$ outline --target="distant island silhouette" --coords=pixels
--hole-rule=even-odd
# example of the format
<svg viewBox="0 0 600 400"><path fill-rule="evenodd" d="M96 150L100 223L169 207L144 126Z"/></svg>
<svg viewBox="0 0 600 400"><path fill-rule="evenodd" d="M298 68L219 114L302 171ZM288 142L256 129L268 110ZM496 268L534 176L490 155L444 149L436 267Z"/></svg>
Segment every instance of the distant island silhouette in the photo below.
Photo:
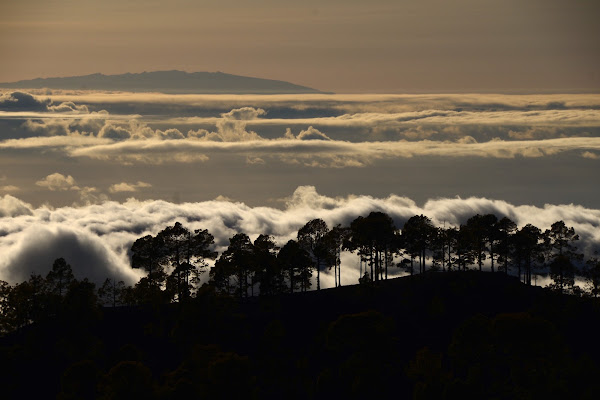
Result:
<svg viewBox="0 0 600 400"><path fill-rule="evenodd" d="M111 75L106 75L99 73L81 76L65 77L41 78L4 83L0 83L0 88L17 89L38 89L42 88L78 90L112 90L142 92L157 92L177 94L295 94L312 93L324 93L315 89L283 81L242 76L218 72L198 72L190 73L183 71L171 70Z"/></svg>

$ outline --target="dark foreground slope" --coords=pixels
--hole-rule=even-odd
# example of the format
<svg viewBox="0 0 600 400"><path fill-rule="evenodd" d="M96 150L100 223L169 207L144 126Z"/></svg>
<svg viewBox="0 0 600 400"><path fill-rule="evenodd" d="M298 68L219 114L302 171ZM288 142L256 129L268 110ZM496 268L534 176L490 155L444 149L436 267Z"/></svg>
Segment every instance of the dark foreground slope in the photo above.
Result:
<svg viewBox="0 0 600 400"><path fill-rule="evenodd" d="M600 347L595 326L600 316L600 308L595 300L556 295L540 288L528 287L501 273L435 273L386 281L377 286L353 286L271 298L258 298L242 301L216 296L207 287L189 304L132 308L97 309L81 298L57 317L2 338L0 349L4 372L0 377L3 398L30 398L34 396L70 398L301 398L596 398L598 392Z"/></svg>
<svg viewBox="0 0 600 400"><path fill-rule="evenodd" d="M201 72L189 73L182 71L174 70L170 71L160 71L114 75L95 74L71 77L41 78L8 83L0 83L0 88L24 88L28 89L43 88L77 90L83 89L92 90L113 90L122 91L176 93L181 94L189 93L210 94L275 94L322 93L317 90L283 81L241 76L217 72Z"/></svg>

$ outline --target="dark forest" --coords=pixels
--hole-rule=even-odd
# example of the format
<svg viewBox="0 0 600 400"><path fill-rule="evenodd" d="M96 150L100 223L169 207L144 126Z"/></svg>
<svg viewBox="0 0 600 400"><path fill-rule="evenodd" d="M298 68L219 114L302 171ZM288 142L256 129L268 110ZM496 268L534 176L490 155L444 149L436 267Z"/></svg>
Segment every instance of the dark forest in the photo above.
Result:
<svg viewBox="0 0 600 400"><path fill-rule="evenodd" d="M600 347L597 343L595 323L599 315L600 262L596 253L586 259L577 246L578 234L560 220L544 231L530 224L518 228L512 220L491 215L475 215L456 228L436 228L428 217L416 214L399 230L385 213L375 211L344 226L329 227L322 219L309 220L298 232L297 238L280 246L266 233L252 241L244 232L234 235L222 255L214 252L214 237L206 230L191 231L179 223L136 240L131 247L131 266L147 273L134 287L109 278L99 287L86 279L76 280L67 259L56 259L48 276L33 275L26 282L0 285L1 324L0 353L8 372L1 376L5 398L41 396L68 399L91 398L315 398L376 396L386 398L528 398L549 397L596 398L598 389ZM362 274L356 285L341 287L342 267L340 257L344 250L359 256ZM323 271L334 274L336 288L321 289L320 276ZM537 276L548 276L552 282L545 288L534 285ZM398 268L408 274L400 278L387 279Z"/></svg>

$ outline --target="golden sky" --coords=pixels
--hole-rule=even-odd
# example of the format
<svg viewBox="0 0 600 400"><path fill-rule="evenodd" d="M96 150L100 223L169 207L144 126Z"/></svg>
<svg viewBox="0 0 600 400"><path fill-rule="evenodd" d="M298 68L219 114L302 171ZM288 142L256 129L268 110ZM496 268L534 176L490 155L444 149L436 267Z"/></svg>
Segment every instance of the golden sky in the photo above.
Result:
<svg viewBox="0 0 600 400"><path fill-rule="evenodd" d="M600 87L600 26L597 22L600 8L596 0L455 0L362 1L348 0L313 1L267 0L172 0L168 1L142 0L21 0L0 2L0 82L41 77L81 75L99 72L107 74L172 69L191 71L214 71L283 80L328 91L343 92L484 91L561 91L576 90L597 91Z"/></svg>

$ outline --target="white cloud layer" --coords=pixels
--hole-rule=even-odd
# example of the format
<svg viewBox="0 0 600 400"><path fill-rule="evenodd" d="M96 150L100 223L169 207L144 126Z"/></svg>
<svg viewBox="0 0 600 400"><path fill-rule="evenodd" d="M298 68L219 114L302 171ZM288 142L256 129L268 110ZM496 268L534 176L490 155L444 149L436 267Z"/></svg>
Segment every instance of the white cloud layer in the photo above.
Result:
<svg viewBox="0 0 600 400"><path fill-rule="evenodd" d="M183 162L204 161L217 154L231 154L246 157L272 157L285 162L321 167L365 166L370 164L376 160L402 157L407 158L422 156L449 157L477 157L510 159L519 157L535 158L576 151L588 158L590 153L600 151L600 138L562 138L543 140L515 141L493 140L488 142L478 143L473 137L465 136L456 141L433 141L427 140L415 141L373 142L356 143L330 140L321 132L311 127L306 131L301 132L297 139L231 141L221 142L210 140L199 140L189 139L174 141L154 140L120 142L69 148L69 155L73 157L83 157L104 160L117 160L122 162L141 161L149 163L159 163L170 160Z"/></svg>
<svg viewBox="0 0 600 400"><path fill-rule="evenodd" d="M0 140L0 151L28 150L30 154L49 150L62 156L133 164L138 163L159 164L167 162L203 162L225 155L237 156L251 165L269 164L273 161L312 167L335 168L368 166L380 160L416 157L478 157L507 159L547 157L569 152L594 161L600 148L600 95L547 95L525 96L489 95L367 95L243 96L176 96L149 94L64 93L51 91L47 98L20 92L3 93L0 99L0 109L37 112L47 116L26 119L20 127L26 134ZM78 115L65 118L70 110Z"/></svg>
<svg viewBox="0 0 600 400"><path fill-rule="evenodd" d="M517 206L504 201L481 198L459 198L431 200L420 206L409 198L393 195L383 198L364 196L351 196L336 198L320 195L313 186L301 186L286 200L284 208L252 207L223 198L205 202L177 204L159 200L141 201L130 199L123 203L107 201L100 204L52 209L45 207L35 208L9 195L0 196L0 251L3 255L0 265L0 278L13 282L25 279L33 272L46 274L55 258L64 257L73 267L77 277L87 276L100 283L106 276L115 276L132 284L139 276L139 271L131 271L127 252L134 240L147 234L154 234L177 221L192 229L208 229L215 237L218 252L222 252L228 244L228 239L238 232L245 232L253 239L263 233L273 235L280 245L295 237L298 229L311 219L322 218L331 226L338 224L347 225L359 215L367 216L370 211L382 211L388 213L399 228L413 215L426 214L438 225L458 225L477 213L490 213L511 218L520 226L530 223L547 230L554 221L562 220L569 226L573 226L581 238L580 248L588 254L600 248L600 210L573 205ZM342 279L343 284L355 283L358 276L357 257L347 254L343 256ZM324 286L333 286L333 278L326 271L323 275Z"/></svg>

